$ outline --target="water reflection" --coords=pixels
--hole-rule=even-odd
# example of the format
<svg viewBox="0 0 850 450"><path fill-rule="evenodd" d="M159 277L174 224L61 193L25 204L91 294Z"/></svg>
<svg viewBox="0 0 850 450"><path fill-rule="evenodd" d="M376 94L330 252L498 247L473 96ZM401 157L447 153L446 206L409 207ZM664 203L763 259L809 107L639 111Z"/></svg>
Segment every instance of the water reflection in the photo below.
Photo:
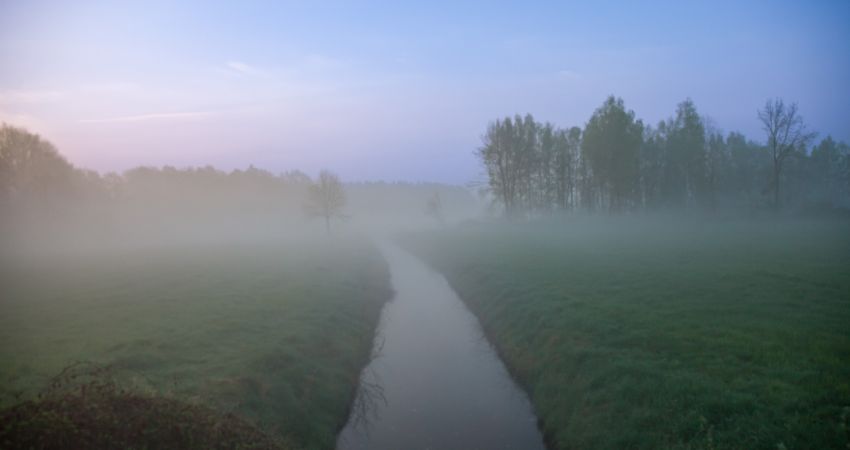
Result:
<svg viewBox="0 0 850 450"><path fill-rule="evenodd" d="M354 409L348 423L338 437L337 448L342 450L420 448L445 449L545 449L530 403L526 396L513 382L492 348L483 336L475 317L468 311L442 276L396 246L384 245L382 250L391 268L392 280L396 295L383 311L373 360L364 370Z"/></svg>

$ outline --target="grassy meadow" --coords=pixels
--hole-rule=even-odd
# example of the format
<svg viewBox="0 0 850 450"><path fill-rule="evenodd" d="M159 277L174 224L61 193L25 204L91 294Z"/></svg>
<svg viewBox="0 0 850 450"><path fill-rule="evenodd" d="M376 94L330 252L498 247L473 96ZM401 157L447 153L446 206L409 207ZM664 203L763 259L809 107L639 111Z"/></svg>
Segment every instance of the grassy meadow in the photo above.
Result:
<svg viewBox="0 0 850 450"><path fill-rule="evenodd" d="M529 393L551 447L560 449L695 448L794 449L847 448L850 436L850 222L726 222L712 219L671 222L625 218L610 222L578 219L524 224L479 223L446 230L405 236L402 243L445 275L476 316L511 371Z"/></svg>
<svg viewBox="0 0 850 450"><path fill-rule="evenodd" d="M76 258L70 254L57 258L19 258L2 266L3 295L0 299L0 409L35 397L55 374L76 360L108 365L113 375L135 391L184 401L234 415L300 448L332 448L339 428L345 423L361 369L369 359L374 331L383 303L390 298L389 277L385 262L375 248L363 241L336 239L328 242L263 245L192 246L107 253Z"/></svg>

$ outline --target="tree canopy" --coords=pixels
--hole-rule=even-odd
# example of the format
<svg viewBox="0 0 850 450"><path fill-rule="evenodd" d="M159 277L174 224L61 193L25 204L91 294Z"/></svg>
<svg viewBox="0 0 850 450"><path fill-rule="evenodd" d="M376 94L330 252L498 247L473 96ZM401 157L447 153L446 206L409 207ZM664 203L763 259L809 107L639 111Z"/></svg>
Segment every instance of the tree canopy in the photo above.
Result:
<svg viewBox="0 0 850 450"><path fill-rule="evenodd" d="M476 153L485 169L490 191L509 216L545 214L554 211L590 211L681 210L686 211L726 209L749 210L766 209L784 203L796 209L816 208L820 210L850 209L850 153L847 145L827 137L819 144L809 149L815 135L807 130L795 104L786 105L781 99L770 100L758 114L766 133L766 143L760 144L735 131L724 134L709 118L702 116L691 98L681 101L672 117L648 127L618 98L610 96L593 113L584 127L561 128L551 123L537 123L531 114L498 119L489 124Z"/></svg>

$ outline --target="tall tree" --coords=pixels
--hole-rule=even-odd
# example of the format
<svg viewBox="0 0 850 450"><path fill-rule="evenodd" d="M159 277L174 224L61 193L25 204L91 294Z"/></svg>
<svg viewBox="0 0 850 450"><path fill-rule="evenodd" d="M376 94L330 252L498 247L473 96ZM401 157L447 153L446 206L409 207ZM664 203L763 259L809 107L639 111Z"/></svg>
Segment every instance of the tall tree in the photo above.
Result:
<svg viewBox="0 0 850 450"><path fill-rule="evenodd" d="M706 159L706 143L704 123L691 99L687 99L678 105L675 117L671 120L668 126L666 174L665 179L665 196L670 206L681 206L691 204L705 205L706 195L705 171Z"/></svg>
<svg viewBox="0 0 850 450"><path fill-rule="evenodd" d="M510 117L503 120L497 120L489 124L486 132L482 138L482 146L478 149L477 153L487 172L490 188L501 201L505 208L506 214L510 215L514 212L516 200L518 170L516 166L514 155L513 123Z"/></svg>
<svg viewBox="0 0 850 450"><path fill-rule="evenodd" d="M577 181L579 158L579 149L581 137L581 129L577 127L573 127L568 130L558 129L555 134L554 147L555 158L554 165L554 177L556 193L556 199L557 207L562 210L568 210L574 207L575 201L576 179Z"/></svg>
<svg viewBox="0 0 850 450"><path fill-rule="evenodd" d="M546 211L550 210L557 200L558 194L557 176L558 138L559 130L552 124L548 122L538 128L538 136L537 140L539 144L535 163L536 175L535 180L537 195L533 206L540 210Z"/></svg>
<svg viewBox="0 0 850 450"><path fill-rule="evenodd" d="M640 153L640 193L641 201L644 207L653 209L662 205L662 192L667 162L666 158L667 132L667 122L661 120L656 127L647 126L644 133L645 137Z"/></svg>
<svg viewBox="0 0 850 450"><path fill-rule="evenodd" d="M625 109L623 100L611 96L594 113L585 128L582 141L582 153L588 160L596 188L606 197L610 211L620 211L633 204L636 198L638 176L639 150L642 143L643 125L641 121L636 119L633 111Z"/></svg>
<svg viewBox="0 0 850 450"><path fill-rule="evenodd" d="M536 122L531 114L527 114L523 117L516 116L514 121L518 133L515 137L515 151L516 165L518 169L518 182L520 202L519 206L523 213L527 213L539 205L538 198L540 193L538 189L537 168L540 164L542 159L540 152L539 133L541 126Z"/></svg>
<svg viewBox="0 0 850 450"><path fill-rule="evenodd" d="M831 136L827 136L817 145L813 147L810 157L810 166L807 176L808 184L813 192L814 200L822 204L826 204L832 207L838 207L850 205L850 174L848 162L850 158L850 148L846 144L835 142Z"/></svg>
<svg viewBox="0 0 850 450"><path fill-rule="evenodd" d="M785 162L795 149L805 149L809 142L815 138L815 133L807 131L806 126L800 114L796 103L786 105L782 99L777 98L767 101L763 109L758 111L758 118L762 123L767 139L767 147L772 159L772 187L774 208L779 209L780 205L780 179Z"/></svg>
<svg viewBox="0 0 850 450"><path fill-rule="evenodd" d="M530 114L523 117L518 115L511 119L510 117L490 123L482 141L482 146L478 149L477 154L487 171L491 190L503 204L507 215L512 216L529 207L537 194L534 183L538 158L538 126Z"/></svg>
<svg viewBox="0 0 850 450"><path fill-rule="evenodd" d="M705 173L705 185L707 193L708 206L713 210L717 208L717 202L718 192L721 188L721 184L729 170L729 159L728 148L722 134L718 131L713 130L708 133Z"/></svg>
<svg viewBox="0 0 850 450"><path fill-rule="evenodd" d="M736 206L743 207L752 206L759 202L763 192L769 192L770 174L771 170L769 157L763 147L748 139L739 132L730 132L726 138L726 144L730 160L725 188L732 197L733 202Z"/></svg>

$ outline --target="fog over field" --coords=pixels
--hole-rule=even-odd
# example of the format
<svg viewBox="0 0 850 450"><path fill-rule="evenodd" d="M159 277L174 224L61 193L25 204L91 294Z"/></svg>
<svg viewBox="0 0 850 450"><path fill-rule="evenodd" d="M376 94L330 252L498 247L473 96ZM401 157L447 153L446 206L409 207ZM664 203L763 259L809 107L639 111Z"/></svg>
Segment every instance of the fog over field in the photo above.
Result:
<svg viewBox="0 0 850 450"><path fill-rule="evenodd" d="M0 2L0 296L0 449L216 448L299 449L798 449L850 447L850 24L850 6L842 2L649 2L638 7L590 2L511 4L288 2L33 2Z"/></svg>

